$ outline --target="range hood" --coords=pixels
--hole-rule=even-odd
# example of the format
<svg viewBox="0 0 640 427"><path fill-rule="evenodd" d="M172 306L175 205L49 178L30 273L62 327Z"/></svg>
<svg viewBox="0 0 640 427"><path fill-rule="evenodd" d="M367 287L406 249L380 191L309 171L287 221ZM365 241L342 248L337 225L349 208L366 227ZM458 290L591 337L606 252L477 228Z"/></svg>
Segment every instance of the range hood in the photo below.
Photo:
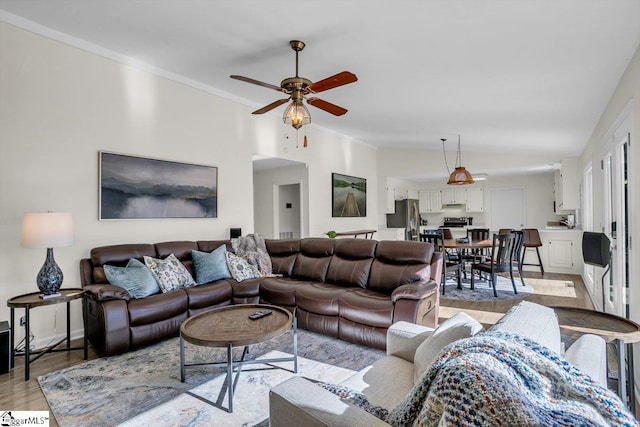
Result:
<svg viewBox="0 0 640 427"><path fill-rule="evenodd" d="M442 204L442 209L445 210L460 210L460 209L464 210L466 207L467 206L463 203L445 203L447 204Z"/></svg>

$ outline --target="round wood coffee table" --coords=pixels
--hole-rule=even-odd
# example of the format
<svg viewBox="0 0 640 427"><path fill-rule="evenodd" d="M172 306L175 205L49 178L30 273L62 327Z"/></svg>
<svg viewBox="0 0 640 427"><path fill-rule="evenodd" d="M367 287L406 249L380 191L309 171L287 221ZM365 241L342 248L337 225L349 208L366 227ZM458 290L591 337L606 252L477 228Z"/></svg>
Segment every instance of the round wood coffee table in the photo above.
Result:
<svg viewBox="0 0 640 427"><path fill-rule="evenodd" d="M243 365L292 361L294 365L293 373L297 373L297 327L295 317L287 310L277 306L262 304L242 304L222 307L204 312L194 316L183 322L180 329L180 359L181 381L184 382L186 368L196 366L227 367L228 403L228 412L233 412L233 397L234 387ZM244 360L249 345L263 342L285 333L293 327L293 357L270 359ZM227 347L227 361L220 363L185 364L185 341L195 345L209 347ZM240 361L234 361L232 355L233 346L245 346ZM249 316L259 311L271 311L269 315L253 320ZM237 378L232 377L235 368Z"/></svg>

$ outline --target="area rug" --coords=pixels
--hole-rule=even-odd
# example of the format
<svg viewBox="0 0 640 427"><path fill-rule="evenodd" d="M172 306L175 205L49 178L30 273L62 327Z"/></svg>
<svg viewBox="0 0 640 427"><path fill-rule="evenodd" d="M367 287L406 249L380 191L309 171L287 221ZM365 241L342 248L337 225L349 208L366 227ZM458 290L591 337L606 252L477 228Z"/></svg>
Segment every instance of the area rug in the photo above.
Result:
<svg viewBox="0 0 640 427"><path fill-rule="evenodd" d="M226 374L220 374L216 378L190 390L167 402L120 424L123 427L154 426L188 426L192 427L225 426L253 426L267 419L269 415L269 401L268 394L270 388L296 375L291 372L292 362L275 363L283 369L275 369L270 365L249 365L240 375L234 394L233 413L227 412L228 404L226 389ZM298 362L298 375L312 380L339 383L355 373L354 371L299 357ZM290 357L292 355L273 350L260 358Z"/></svg>
<svg viewBox="0 0 640 427"><path fill-rule="evenodd" d="M470 290L470 277L468 273L467 279L462 279L462 289L457 289L457 280L453 277L447 278L445 290L445 294L439 297L443 300L485 301L521 299L535 292L534 288L528 285L527 280L525 277L527 285L523 286L516 274L515 281L518 292L515 295L511 281L508 275L505 277L498 274L496 283L497 297L494 296L492 287L490 281L475 279L474 290Z"/></svg>
<svg viewBox="0 0 640 427"><path fill-rule="evenodd" d="M187 370L186 382L180 383L179 360L179 338L173 338L148 347L121 355L96 359L39 377L38 381L56 419L60 426L115 426L177 397L183 393L209 381L224 372L224 368L194 368ZM300 329L298 335L298 356L355 371L367 366L384 355L383 351L360 346ZM273 350L292 353L292 337L290 332L272 340L251 346L247 359L255 359ZM208 348L186 345L186 360L190 363L224 361L226 350L221 348ZM238 348L234 358L238 359L242 348Z"/></svg>

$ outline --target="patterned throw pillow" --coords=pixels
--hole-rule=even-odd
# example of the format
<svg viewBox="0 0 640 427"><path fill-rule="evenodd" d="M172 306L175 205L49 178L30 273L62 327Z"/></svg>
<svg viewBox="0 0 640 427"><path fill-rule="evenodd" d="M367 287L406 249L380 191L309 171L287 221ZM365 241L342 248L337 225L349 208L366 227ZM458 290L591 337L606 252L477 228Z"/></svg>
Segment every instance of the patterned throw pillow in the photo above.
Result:
<svg viewBox="0 0 640 427"><path fill-rule="evenodd" d="M195 286L196 283L184 265L176 258L174 254L170 254L165 260L144 256L145 263L152 273L163 293L166 293L175 289Z"/></svg>
<svg viewBox="0 0 640 427"><path fill-rule="evenodd" d="M225 254L226 252L226 245L222 245L210 253L193 250L191 251L196 277L197 284L209 283L217 280L231 278L232 276L228 268Z"/></svg>
<svg viewBox="0 0 640 427"><path fill-rule="evenodd" d="M240 282L245 280L250 279L261 277L259 272L257 268L249 264L242 258L230 252L226 252L227 264L232 276L236 281Z"/></svg>
<svg viewBox="0 0 640 427"><path fill-rule="evenodd" d="M137 299L146 297L160 292L160 289L150 270L141 262L136 259L132 258L125 267L117 267L108 265L104 265L104 272L110 284L120 287L126 290L132 298Z"/></svg>

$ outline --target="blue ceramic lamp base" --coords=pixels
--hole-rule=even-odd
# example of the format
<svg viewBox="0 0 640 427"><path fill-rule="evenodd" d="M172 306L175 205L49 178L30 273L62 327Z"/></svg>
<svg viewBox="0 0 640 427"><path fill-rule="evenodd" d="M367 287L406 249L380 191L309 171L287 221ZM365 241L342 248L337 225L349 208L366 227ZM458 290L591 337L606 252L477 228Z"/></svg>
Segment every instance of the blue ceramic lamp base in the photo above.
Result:
<svg viewBox="0 0 640 427"><path fill-rule="evenodd" d="M44 263L37 276L37 283L38 287L42 293L41 298L53 298L61 295L58 291L62 285L63 279L63 274L61 270L54 260L53 252L53 248L47 248L47 255Z"/></svg>

